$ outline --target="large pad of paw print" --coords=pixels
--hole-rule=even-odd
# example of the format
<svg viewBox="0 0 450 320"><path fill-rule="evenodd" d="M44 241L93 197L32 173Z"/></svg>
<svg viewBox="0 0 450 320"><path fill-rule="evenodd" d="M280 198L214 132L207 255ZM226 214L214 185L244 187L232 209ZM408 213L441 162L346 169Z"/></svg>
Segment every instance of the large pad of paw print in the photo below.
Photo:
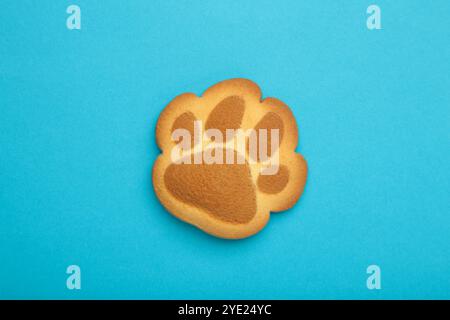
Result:
<svg viewBox="0 0 450 320"><path fill-rule="evenodd" d="M176 217L212 235L223 238L236 239L248 237L262 230L269 220L271 212L287 210L297 202L303 192L307 175L307 164L301 154L295 152L298 142L298 130L295 118L287 105L275 98L263 98L259 87L253 81L238 78L222 81L210 87L200 96L190 93L184 93L174 98L161 113L156 126L156 139L161 152L153 166L153 187L158 198L164 207ZM278 162L274 173L264 174L263 167L267 166L267 158L262 159L260 152L249 152L248 143L245 149L239 148L233 138L220 141L206 134L204 139L195 139L199 132L214 132L228 138L230 129L257 132L268 131L277 133L277 145L271 143L271 136L267 134L264 149L260 140L257 145L260 150L265 149L269 159L277 158ZM173 162L173 150L181 142L173 137L178 128L190 133L187 161ZM212 150L217 152L218 143L223 150L220 155L225 161L209 163L201 160ZM227 161L230 156L234 161Z"/></svg>

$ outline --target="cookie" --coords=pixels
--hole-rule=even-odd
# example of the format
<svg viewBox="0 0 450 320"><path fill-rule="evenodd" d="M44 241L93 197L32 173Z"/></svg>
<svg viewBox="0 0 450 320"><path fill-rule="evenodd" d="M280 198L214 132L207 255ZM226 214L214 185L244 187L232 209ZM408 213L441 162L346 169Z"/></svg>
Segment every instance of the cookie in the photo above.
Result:
<svg viewBox="0 0 450 320"><path fill-rule="evenodd" d="M214 236L231 239L245 238L259 232L267 224L271 212L283 211L291 207L296 203L303 191L307 175L307 164L303 157L295 151L298 141L298 132L295 118L287 105L275 98L261 98L260 88L250 80L242 79L233 79L220 82L207 89L200 98L192 93L181 94L171 101L162 112L157 122L156 131L157 143L162 152L156 160L153 169L153 187L158 198L165 208L175 216Z"/></svg>

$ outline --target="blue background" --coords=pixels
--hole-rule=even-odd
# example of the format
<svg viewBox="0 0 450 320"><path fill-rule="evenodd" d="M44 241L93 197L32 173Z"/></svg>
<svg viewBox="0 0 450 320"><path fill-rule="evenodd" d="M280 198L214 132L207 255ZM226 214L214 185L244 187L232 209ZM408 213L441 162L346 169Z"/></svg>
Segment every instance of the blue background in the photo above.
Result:
<svg viewBox="0 0 450 320"><path fill-rule="evenodd" d="M366 27L368 1L83 1L1 1L0 19L0 298L181 298L371 298L450 298L450 138L450 52L449 1L375 1L382 9L382 30L369 31ZM260 85L265 96L279 97L291 107L299 123L300 151L309 163L309 175L304 195L292 210L272 216L268 226L258 235L240 242L216 239L172 217L161 207L151 188L151 167L159 152L153 135L158 114L174 96L187 91L199 94L215 82L234 77L248 77ZM74 2L82 8L82 30L66 29L66 7ZM82 290L66 289L66 266L77 263L82 270ZM366 289L366 267L372 263L381 266L382 290Z"/></svg>

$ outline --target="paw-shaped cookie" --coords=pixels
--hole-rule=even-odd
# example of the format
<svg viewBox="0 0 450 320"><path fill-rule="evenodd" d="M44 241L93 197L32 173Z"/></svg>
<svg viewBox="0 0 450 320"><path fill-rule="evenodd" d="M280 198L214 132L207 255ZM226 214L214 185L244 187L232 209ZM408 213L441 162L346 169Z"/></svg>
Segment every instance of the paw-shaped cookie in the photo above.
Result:
<svg viewBox="0 0 450 320"><path fill-rule="evenodd" d="M302 156L294 151L298 142L297 126L293 114L283 102L274 98L261 99L261 91L255 83L245 79L231 79L219 83L211 87L200 97L190 93L183 94L177 97L168 104L159 117L156 129L156 139L162 153L157 159L153 168L153 185L157 196L166 209L182 220L196 226L206 232L219 237L236 239L250 236L261 230L269 220L270 212L286 210L296 203L303 191L307 174L307 165ZM247 132L268 132L265 136L268 140L256 140L257 152L249 148L251 135L245 136L245 149L237 143L237 135L231 130ZM190 134L186 149L180 149L181 138L177 133L185 132ZM224 140L217 140L221 133ZM180 151L180 158L173 157ZM198 132L205 133L200 139ZM216 161L219 157L223 162ZM272 162L276 158L278 162Z"/></svg>

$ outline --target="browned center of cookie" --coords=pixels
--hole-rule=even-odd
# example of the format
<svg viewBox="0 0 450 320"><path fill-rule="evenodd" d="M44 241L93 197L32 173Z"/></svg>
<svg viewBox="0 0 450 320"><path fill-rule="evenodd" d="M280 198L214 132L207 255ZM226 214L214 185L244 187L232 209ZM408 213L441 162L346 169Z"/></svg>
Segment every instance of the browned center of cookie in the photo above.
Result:
<svg viewBox="0 0 450 320"><path fill-rule="evenodd" d="M194 129L194 123L196 119L193 113L188 111L179 116L174 122L173 126L172 127L172 132L173 132L177 129L185 129L189 131L191 138L191 145L193 148L195 140Z"/></svg>
<svg viewBox="0 0 450 320"><path fill-rule="evenodd" d="M248 164L171 164L166 170L164 176L165 184L167 188L178 200L202 209L216 218L226 222L239 224L247 223L253 218L256 213L256 198L255 189L251 179L250 170Z"/></svg>
<svg viewBox="0 0 450 320"><path fill-rule="evenodd" d="M271 129L278 129L279 139L279 143L281 143L284 133L284 126L283 121L279 115L273 112L268 112L257 124L254 129L259 135L259 129L263 129L267 130L267 141L258 141L258 151L260 143L266 143L267 147L267 156L270 157L275 152L277 148L272 151L272 147L271 136L272 138ZM265 160L260 157L259 152L257 155L257 160Z"/></svg>
<svg viewBox="0 0 450 320"><path fill-rule="evenodd" d="M289 172L287 166L281 165L277 173L273 175L260 175L258 178L257 183L259 190L265 193L272 194L276 194L280 192L284 189L287 184L289 180Z"/></svg>
<svg viewBox="0 0 450 320"><path fill-rule="evenodd" d="M205 130L212 129L217 129L221 131L225 138L226 133L226 129L236 129L240 128L242 119L245 109L245 103L243 99L238 96L229 96L221 101L212 111L209 116L205 125Z"/></svg>

